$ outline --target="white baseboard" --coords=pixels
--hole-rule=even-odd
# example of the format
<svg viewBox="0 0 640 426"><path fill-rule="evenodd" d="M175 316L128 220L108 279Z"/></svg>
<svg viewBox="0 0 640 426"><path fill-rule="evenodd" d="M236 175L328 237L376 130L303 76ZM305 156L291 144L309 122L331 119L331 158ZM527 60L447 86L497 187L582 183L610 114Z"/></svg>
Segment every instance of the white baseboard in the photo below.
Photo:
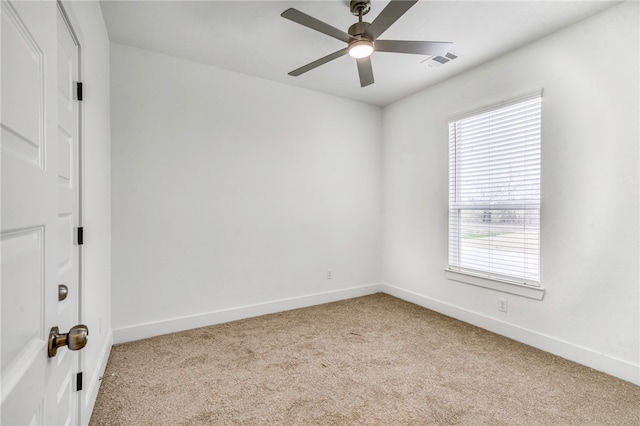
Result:
<svg viewBox="0 0 640 426"><path fill-rule="evenodd" d="M635 364L609 356L605 354L544 334L508 323L431 298L387 284L382 284L380 287L382 292L448 316L545 351L635 384L640 385L640 365Z"/></svg>
<svg viewBox="0 0 640 426"><path fill-rule="evenodd" d="M82 408L82 418L79 423L83 425L88 425L93 411L100 387L100 378L104 375L113 343L113 334L110 332L100 352L96 370L91 375L92 378L90 383L85 388L86 392L81 400L84 405Z"/></svg>
<svg viewBox="0 0 640 426"><path fill-rule="evenodd" d="M297 297L209 312L196 315L175 318L116 329L113 330L113 343L117 344L206 326L290 310L373 294L381 291L381 284L371 284L358 287L354 287Z"/></svg>
<svg viewBox="0 0 640 426"><path fill-rule="evenodd" d="M387 284L372 284L363 286L326 292L221 310L195 315L175 318L116 329L113 330L113 343L116 344L217 324L300 308L383 292L390 295L523 343L635 384L640 385L640 366L557 338L515 325L475 312ZM100 383L90 386L90 391L95 393L91 399L93 405ZM108 357L108 351L103 351L105 355L103 371Z"/></svg>

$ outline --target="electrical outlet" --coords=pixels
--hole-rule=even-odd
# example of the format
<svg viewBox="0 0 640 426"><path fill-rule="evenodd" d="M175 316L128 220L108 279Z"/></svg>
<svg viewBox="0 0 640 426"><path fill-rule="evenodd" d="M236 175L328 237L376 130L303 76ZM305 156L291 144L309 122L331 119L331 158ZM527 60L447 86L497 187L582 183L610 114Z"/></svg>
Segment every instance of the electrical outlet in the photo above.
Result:
<svg viewBox="0 0 640 426"><path fill-rule="evenodd" d="M498 306L499 311L504 312L508 312L508 300L506 299L499 299L499 308Z"/></svg>
<svg viewBox="0 0 640 426"><path fill-rule="evenodd" d="M329 280L333 279L333 272L330 268L329 270L327 270L326 276L327 280Z"/></svg>

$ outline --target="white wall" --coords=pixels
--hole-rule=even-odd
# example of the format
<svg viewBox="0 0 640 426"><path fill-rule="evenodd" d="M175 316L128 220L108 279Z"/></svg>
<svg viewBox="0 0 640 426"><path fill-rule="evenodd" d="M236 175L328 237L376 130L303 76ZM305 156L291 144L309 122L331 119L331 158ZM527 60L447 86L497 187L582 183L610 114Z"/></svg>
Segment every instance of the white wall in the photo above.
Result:
<svg viewBox="0 0 640 426"><path fill-rule="evenodd" d="M384 277L388 292L640 384L638 236L639 96L639 64L638 3L632 2L617 7L385 108L384 115L383 185L384 189L383 243ZM543 302L447 280L443 272L447 264L448 146L447 118L510 98L543 87L541 269L541 281L547 292ZM509 313L498 312L498 297L509 299Z"/></svg>
<svg viewBox="0 0 640 426"><path fill-rule="evenodd" d="M381 273L381 109L143 50L111 44L111 67L113 271L112 293L114 340L120 342L257 314L369 293L378 289ZM326 269L333 269L334 279L326 280Z"/></svg>
<svg viewBox="0 0 640 426"><path fill-rule="evenodd" d="M85 88L85 99L82 105L83 123L83 224L85 228L85 243L82 249L83 260L82 283L82 306L81 321L87 325L90 331L88 345L82 350L84 389L82 394L83 416L79 424L87 424L97 396L99 380L105 369L112 343L111 322L111 278L110 151L110 129L109 42L99 3L95 1L85 2L65 2L64 5L80 38L81 44L82 77Z"/></svg>

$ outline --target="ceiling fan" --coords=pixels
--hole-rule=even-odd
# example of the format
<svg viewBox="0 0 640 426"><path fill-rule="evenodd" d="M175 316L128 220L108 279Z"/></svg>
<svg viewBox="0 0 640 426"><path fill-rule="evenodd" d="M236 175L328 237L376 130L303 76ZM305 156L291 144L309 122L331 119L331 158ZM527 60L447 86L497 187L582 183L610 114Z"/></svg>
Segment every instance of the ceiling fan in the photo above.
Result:
<svg viewBox="0 0 640 426"><path fill-rule="evenodd" d="M287 74L294 76L298 76L315 68L347 54L356 59L361 86L364 87L374 83L372 65L370 56L376 51L440 56L444 56L453 44L449 42L386 40L379 40L378 37L415 4L419 0L391 0L378 16L370 23L362 21L363 16L370 11L370 0L351 0L350 5L351 14L358 16L358 22L350 26L346 33L326 23L293 8L285 10L281 16L292 21L347 43L346 47L292 71Z"/></svg>

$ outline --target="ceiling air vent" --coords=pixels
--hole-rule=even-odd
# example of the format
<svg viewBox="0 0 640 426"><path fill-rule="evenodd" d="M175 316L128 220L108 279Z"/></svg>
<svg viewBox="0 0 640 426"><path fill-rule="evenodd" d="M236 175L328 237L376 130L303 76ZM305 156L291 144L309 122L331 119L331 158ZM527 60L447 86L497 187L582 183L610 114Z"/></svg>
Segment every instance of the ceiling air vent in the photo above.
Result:
<svg viewBox="0 0 640 426"><path fill-rule="evenodd" d="M452 51L451 51L443 56L433 56L424 61L422 61L427 63L429 67L439 67L458 58L460 55Z"/></svg>

